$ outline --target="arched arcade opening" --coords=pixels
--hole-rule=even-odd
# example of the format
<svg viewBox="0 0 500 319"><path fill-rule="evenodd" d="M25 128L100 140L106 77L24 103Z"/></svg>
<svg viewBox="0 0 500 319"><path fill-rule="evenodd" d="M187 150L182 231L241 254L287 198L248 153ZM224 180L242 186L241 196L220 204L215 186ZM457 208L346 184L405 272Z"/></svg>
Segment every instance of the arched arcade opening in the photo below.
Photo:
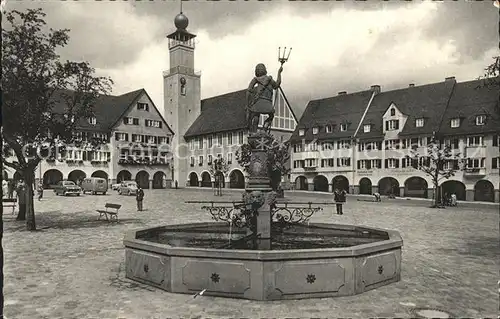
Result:
<svg viewBox="0 0 500 319"><path fill-rule="evenodd" d="M121 170L117 175L117 183L120 183L124 181L130 181L132 180L132 176L130 172L127 170Z"/></svg>
<svg viewBox="0 0 500 319"><path fill-rule="evenodd" d="M158 171L154 173L153 178L153 183L152 188L155 189L164 189L166 185L166 175L165 173L161 171Z"/></svg>
<svg viewBox="0 0 500 319"><path fill-rule="evenodd" d="M68 180L73 181L75 184L80 185L80 184L86 177L86 173L80 170L74 170L70 172L68 176Z"/></svg>
<svg viewBox="0 0 500 319"><path fill-rule="evenodd" d="M399 191L400 185L399 187L399 183L395 178L391 177L385 177L380 180L378 184L379 194L387 196L391 195L398 196L400 195Z"/></svg>
<svg viewBox="0 0 500 319"><path fill-rule="evenodd" d="M243 174L240 170L234 169L230 174L230 188L234 188L241 189L245 188L245 179Z"/></svg>
<svg viewBox="0 0 500 319"><path fill-rule="evenodd" d="M53 188L54 186L58 184L58 182L63 180L63 173L56 169L50 169L45 172L43 176L43 187L46 188Z"/></svg>
<svg viewBox="0 0 500 319"><path fill-rule="evenodd" d="M201 183L201 187L212 187L211 177L209 173L205 171L206 172L203 172L201 176L202 180Z"/></svg>
<svg viewBox="0 0 500 319"><path fill-rule="evenodd" d="M474 189L474 201L494 202L495 198L494 190L494 186L490 181L486 180L480 180L475 184Z"/></svg>
<svg viewBox="0 0 500 319"><path fill-rule="evenodd" d="M404 196L407 197L423 198L427 198L428 194L428 184L426 180L420 177L410 177L405 181L404 188Z"/></svg>
<svg viewBox="0 0 500 319"><path fill-rule="evenodd" d="M465 201L466 199L466 189L465 185L461 182L452 180L448 181L446 181L440 185L443 196L445 194L452 195L450 194L455 194L457 199L457 200L461 200Z"/></svg>
<svg viewBox="0 0 500 319"><path fill-rule="evenodd" d="M189 175L189 186L196 187L200 186L199 185L199 180L198 176L195 172L191 172Z"/></svg>
<svg viewBox="0 0 500 319"><path fill-rule="evenodd" d="M308 190L308 182L306 177L302 176L298 176L295 181L295 189L298 190Z"/></svg>
<svg viewBox="0 0 500 319"><path fill-rule="evenodd" d="M331 190L335 191L335 189L344 190L348 193L349 193L349 183L348 179L344 176L340 175L336 176L332 179L332 181L333 189Z"/></svg>
<svg viewBox="0 0 500 319"><path fill-rule="evenodd" d="M145 171L139 171L136 176L135 180L139 188L140 187L143 189L149 189L149 173Z"/></svg>
<svg viewBox="0 0 500 319"><path fill-rule="evenodd" d="M359 192L360 194L371 195L372 193L372 183L370 179L365 177L366 178L362 178L359 182Z"/></svg>
<svg viewBox="0 0 500 319"><path fill-rule="evenodd" d="M314 191L328 192L328 180L325 176L321 175L318 175L314 177L313 181L314 187Z"/></svg>

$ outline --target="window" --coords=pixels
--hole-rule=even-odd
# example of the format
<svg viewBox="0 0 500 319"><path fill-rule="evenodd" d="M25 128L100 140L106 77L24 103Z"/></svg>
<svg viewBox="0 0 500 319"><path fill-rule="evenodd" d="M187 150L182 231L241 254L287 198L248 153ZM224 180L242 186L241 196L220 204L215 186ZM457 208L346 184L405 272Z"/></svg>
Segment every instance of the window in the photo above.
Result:
<svg viewBox="0 0 500 319"><path fill-rule="evenodd" d="M317 159L307 159L306 158L304 167L317 167Z"/></svg>
<svg viewBox="0 0 500 319"><path fill-rule="evenodd" d="M365 124L363 127L364 134L365 133L367 133L371 131L371 125L369 124Z"/></svg>
<svg viewBox="0 0 500 319"><path fill-rule="evenodd" d="M395 116L395 109L393 108L391 108L390 112L390 116Z"/></svg>
<svg viewBox="0 0 500 319"><path fill-rule="evenodd" d="M134 134L132 134L132 142L142 142L142 135Z"/></svg>
<svg viewBox="0 0 500 319"><path fill-rule="evenodd" d="M199 160L199 166L202 166L203 164L203 157L204 156L200 155L199 158L198 162Z"/></svg>
<svg viewBox="0 0 500 319"><path fill-rule="evenodd" d="M298 131L299 136L304 136L305 134L305 130L303 129L299 129L299 133Z"/></svg>
<svg viewBox="0 0 500 319"><path fill-rule="evenodd" d="M194 167L195 161L195 159L192 155L190 158L190 166L193 167Z"/></svg>
<svg viewBox="0 0 500 319"><path fill-rule="evenodd" d="M385 160L385 168L392 169L399 168L399 163L398 159L392 158Z"/></svg>
<svg viewBox="0 0 500 319"><path fill-rule="evenodd" d="M122 133L116 132L115 135L115 140L118 141L128 141L128 133Z"/></svg>
<svg viewBox="0 0 500 319"><path fill-rule="evenodd" d="M232 153L228 153L227 156L227 164L232 164Z"/></svg>
<svg viewBox="0 0 500 319"><path fill-rule="evenodd" d="M450 124L451 128L458 128L460 125L460 118L453 118L452 120L451 118Z"/></svg>
<svg viewBox="0 0 500 319"><path fill-rule="evenodd" d="M418 127L423 127L424 125L424 120L423 118L419 118L415 120L415 126Z"/></svg>
<svg viewBox="0 0 500 319"><path fill-rule="evenodd" d="M485 124L486 120L486 115L478 115L480 116L476 116L475 121L477 126L480 126Z"/></svg>
<svg viewBox="0 0 500 319"><path fill-rule="evenodd" d="M485 166L485 158L468 158L467 161L467 168L484 168Z"/></svg>
<svg viewBox="0 0 500 319"><path fill-rule="evenodd" d="M294 168L302 168L304 167L305 161L303 160L297 160L295 161L294 162Z"/></svg>
<svg viewBox="0 0 500 319"><path fill-rule="evenodd" d="M326 125L326 128L325 126L326 133L331 133L332 131L332 126L330 125Z"/></svg>
<svg viewBox="0 0 500 319"><path fill-rule="evenodd" d="M483 137L481 136L472 136L467 138L467 145L470 146L482 146L483 144Z"/></svg>
<svg viewBox="0 0 500 319"><path fill-rule="evenodd" d="M222 146L223 144L223 138L222 134L218 134L217 137L217 142L218 146Z"/></svg>
<svg viewBox="0 0 500 319"><path fill-rule="evenodd" d="M208 148L209 148L213 147L213 138L211 135L207 137L207 142Z"/></svg>
<svg viewBox="0 0 500 319"><path fill-rule="evenodd" d="M452 150L460 148L459 147L459 139L448 139L446 140L445 141L445 145L446 145L452 149Z"/></svg>
<svg viewBox="0 0 500 319"><path fill-rule="evenodd" d="M449 170L453 169L454 170L458 170L459 168L459 161L457 160L447 160L443 165L443 169L445 170Z"/></svg>
<svg viewBox="0 0 500 319"><path fill-rule="evenodd" d="M327 159L322 159L321 162L321 167L333 167L334 165L334 158L329 158Z"/></svg>
<svg viewBox="0 0 500 319"><path fill-rule="evenodd" d="M149 111L149 105L146 103L137 103L137 109L140 110L145 111Z"/></svg>
<svg viewBox="0 0 500 319"><path fill-rule="evenodd" d="M494 137L493 135L493 146L499 146L500 142L499 144L500 140L500 136L495 135Z"/></svg>
<svg viewBox="0 0 500 319"><path fill-rule="evenodd" d="M123 124L132 125L139 125L139 120L138 118L124 117L123 122L125 123Z"/></svg>
<svg viewBox="0 0 500 319"><path fill-rule="evenodd" d="M162 123L161 121L153 120L146 119L145 122L145 126L148 127L153 127L160 128L162 127Z"/></svg>
<svg viewBox="0 0 500 319"><path fill-rule="evenodd" d="M319 128L317 127L313 127L313 133L314 135L318 134L319 130Z"/></svg>
<svg viewBox="0 0 500 319"><path fill-rule="evenodd" d="M347 123L343 123L341 124L340 125L340 131L346 131L347 129L348 125Z"/></svg>
<svg viewBox="0 0 500 319"><path fill-rule="evenodd" d="M208 155L207 160L208 165L211 165L213 160L213 156L212 155Z"/></svg>
<svg viewBox="0 0 500 319"><path fill-rule="evenodd" d="M339 167L343 167L350 166L351 164L351 158L347 157L342 157L344 158L337 158L337 166Z"/></svg>
<svg viewBox="0 0 500 319"><path fill-rule="evenodd" d="M97 121L96 122L96 117L90 117L88 120L89 124L94 125L96 125Z"/></svg>
<svg viewBox="0 0 500 319"><path fill-rule="evenodd" d="M217 154L217 159L221 159L222 158L222 154L220 153Z"/></svg>
<svg viewBox="0 0 500 319"><path fill-rule="evenodd" d="M243 138L244 136L243 132L238 132L238 144L241 145L243 144Z"/></svg>
<svg viewBox="0 0 500 319"><path fill-rule="evenodd" d="M298 153L302 152L303 148L302 149L302 144L295 144L294 147L294 153Z"/></svg>
<svg viewBox="0 0 500 319"><path fill-rule="evenodd" d="M156 144L157 142L157 138L154 136L148 136L147 138L147 142L150 144Z"/></svg>
<svg viewBox="0 0 500 319"><path fill-rule="evenodd" d="M400 140L398 139L395 139L391 140L386 140L385 143L385 150L399 149L400 147Z"/></svg>
<svg viewBox="0 0 500 319"><path fill-rule="evenodd" d="M229 145L233 145L233 135L230 131L227 135L228 142L226 143Z"/></svg>
<svg viewBox="0 0 500 319"><path fill-rule="evenodd" d="M500 165L500 157L494 157L496 158L492 158L492 169L498 169Z"/></svg>
<svg viewBox="0 0 500 319"><path fill-rule="evenodd" d="M186 89L185 85L181 85L181 87L180 91L181 95L185 96L186 94Z"/></svg>
<svg viewBox="0 0 500 319"><path fill-rule="evenodd" d="M341 141L337 141L337 149L349 149L350 147L350 141L348 140L339 140Z"/></svg>
<svg viewBox="0 0 500 319"><path fill-rule="evenodd" d="M195 145L194 141L196 140L192 139L190 141L190 150L194 150L195 149Z"/></svg>
<svg viewBox="0 0 500 319"><path fill-rule="evenodd" d="M399 120L389 120L384 123L386 124L385 127L386 131L391 131L400 129L399 128Z"/></svg>
<svg viewBox="0 0 500 319"><path fill-rule="evenodd" d="M157 140L158 140L158 144L168 144L169 142L169 137L165 137L159 136Z"/></svg>

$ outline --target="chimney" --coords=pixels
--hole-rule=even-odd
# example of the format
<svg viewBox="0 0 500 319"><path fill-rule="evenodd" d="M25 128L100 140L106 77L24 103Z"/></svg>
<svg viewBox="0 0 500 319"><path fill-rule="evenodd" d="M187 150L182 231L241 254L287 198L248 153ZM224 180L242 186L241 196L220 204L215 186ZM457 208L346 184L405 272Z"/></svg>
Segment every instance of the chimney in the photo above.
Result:
<svg viewBox="0 0 500 319"><path fill-rule="evenodd" d="M380 93L381 92L381 88L380 85L372 85L370 89L375 93L375 95Z"/></svg>
<svg viewBox="0 0 500 319"><path fill-rule="evenodd" d="M346 91L342 91L337 93L339 94L337 95L344 95L348 93Z"/></svg>
<svg viewBox="0 0 500 319"><path fill-rule="evenodd" d="M448 81L455 81L455 76L450 76L452 77L446 77L445 79L446 83Z"/></svg>
<svg viewBox="0 0 500 319"><path fill-rule="evenodd" d="M414 83L410 83L409 86L410 87L414 87L416 85Z"/></svg>

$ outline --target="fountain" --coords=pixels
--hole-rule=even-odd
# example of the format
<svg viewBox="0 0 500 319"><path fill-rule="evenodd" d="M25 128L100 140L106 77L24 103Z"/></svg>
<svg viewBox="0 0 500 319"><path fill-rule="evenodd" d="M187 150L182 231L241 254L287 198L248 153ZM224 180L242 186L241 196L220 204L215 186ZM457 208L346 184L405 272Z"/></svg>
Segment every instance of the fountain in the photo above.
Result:
<svg viewBox="0 0 500 319"><path fill-rule="evenodd" d="M241 201L225 202L189 202L204 204L203 208L211 214L214 222L171 225L130 231L125 236L124 241L126 256L126 277L170 292L195 294L203 291L205 295L261 300L275 300L342 296L358 294L400 280L402 237L395 231L349 225L318 223L310 223L311 216L327 203L295 202L280 200L271 186L270 178L273 160L267 151L275 147L275 140L269 131L270 121L266 121L263 131L257 129L258 116L262 113L266 114L267 101L258 100L267 86L260 81L266 78L264 65L257 65L256 79L264 88L257 86L257 90L253 90L252 80L249 91L259 96L249 103L249 180ZM280 81L281 67L277 80L270 83L276 88ZM283 57L279 59L282 64L287 60ZM252 104L261 107L251 109Z"/></svg>

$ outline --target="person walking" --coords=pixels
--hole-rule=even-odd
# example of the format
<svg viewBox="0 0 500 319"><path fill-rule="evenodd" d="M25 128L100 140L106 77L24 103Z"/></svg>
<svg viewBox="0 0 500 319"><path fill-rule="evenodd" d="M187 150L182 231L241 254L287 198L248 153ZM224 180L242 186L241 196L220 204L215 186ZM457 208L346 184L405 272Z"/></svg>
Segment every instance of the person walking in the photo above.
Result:
<svg viewBox="0 0 500 319"><path fill-rule="evenodd" d="M39 201L43 198L43 194L44 190L43 187L43 183L44 182L40 181L38 187L38 201Z"/></svg>
<svg viewBox="0 0 500 319"><path fill-rule="evenodd" d="M26 212L26 187L23 181L20 181L18 184L16 191L18 198L19 210L19 214L25 216Z"/></svg>
<svg viewBox="0 0 500 319"><path fill-rule="evenodd" d="M139 186L136 194L137 206L137 210L139 211L143 211L143 203L144 193L143 189Z"/></svg>
<svg viewBox="0 0 500 319"><path fill-rule="evenodd" d="M377 202L381 202L381 198L380 193L377 192L373 194L375 198L376 203Z"/></svg>
<svg viewBox="0 0 500 319"><path fill-rule="evenodd" d="M337 188L334 192L334 198L336 205L336 211L338 215L343 215L343 207L342 207L346 200L346 191L342 189L343 190L341 190Z"/></svg>

